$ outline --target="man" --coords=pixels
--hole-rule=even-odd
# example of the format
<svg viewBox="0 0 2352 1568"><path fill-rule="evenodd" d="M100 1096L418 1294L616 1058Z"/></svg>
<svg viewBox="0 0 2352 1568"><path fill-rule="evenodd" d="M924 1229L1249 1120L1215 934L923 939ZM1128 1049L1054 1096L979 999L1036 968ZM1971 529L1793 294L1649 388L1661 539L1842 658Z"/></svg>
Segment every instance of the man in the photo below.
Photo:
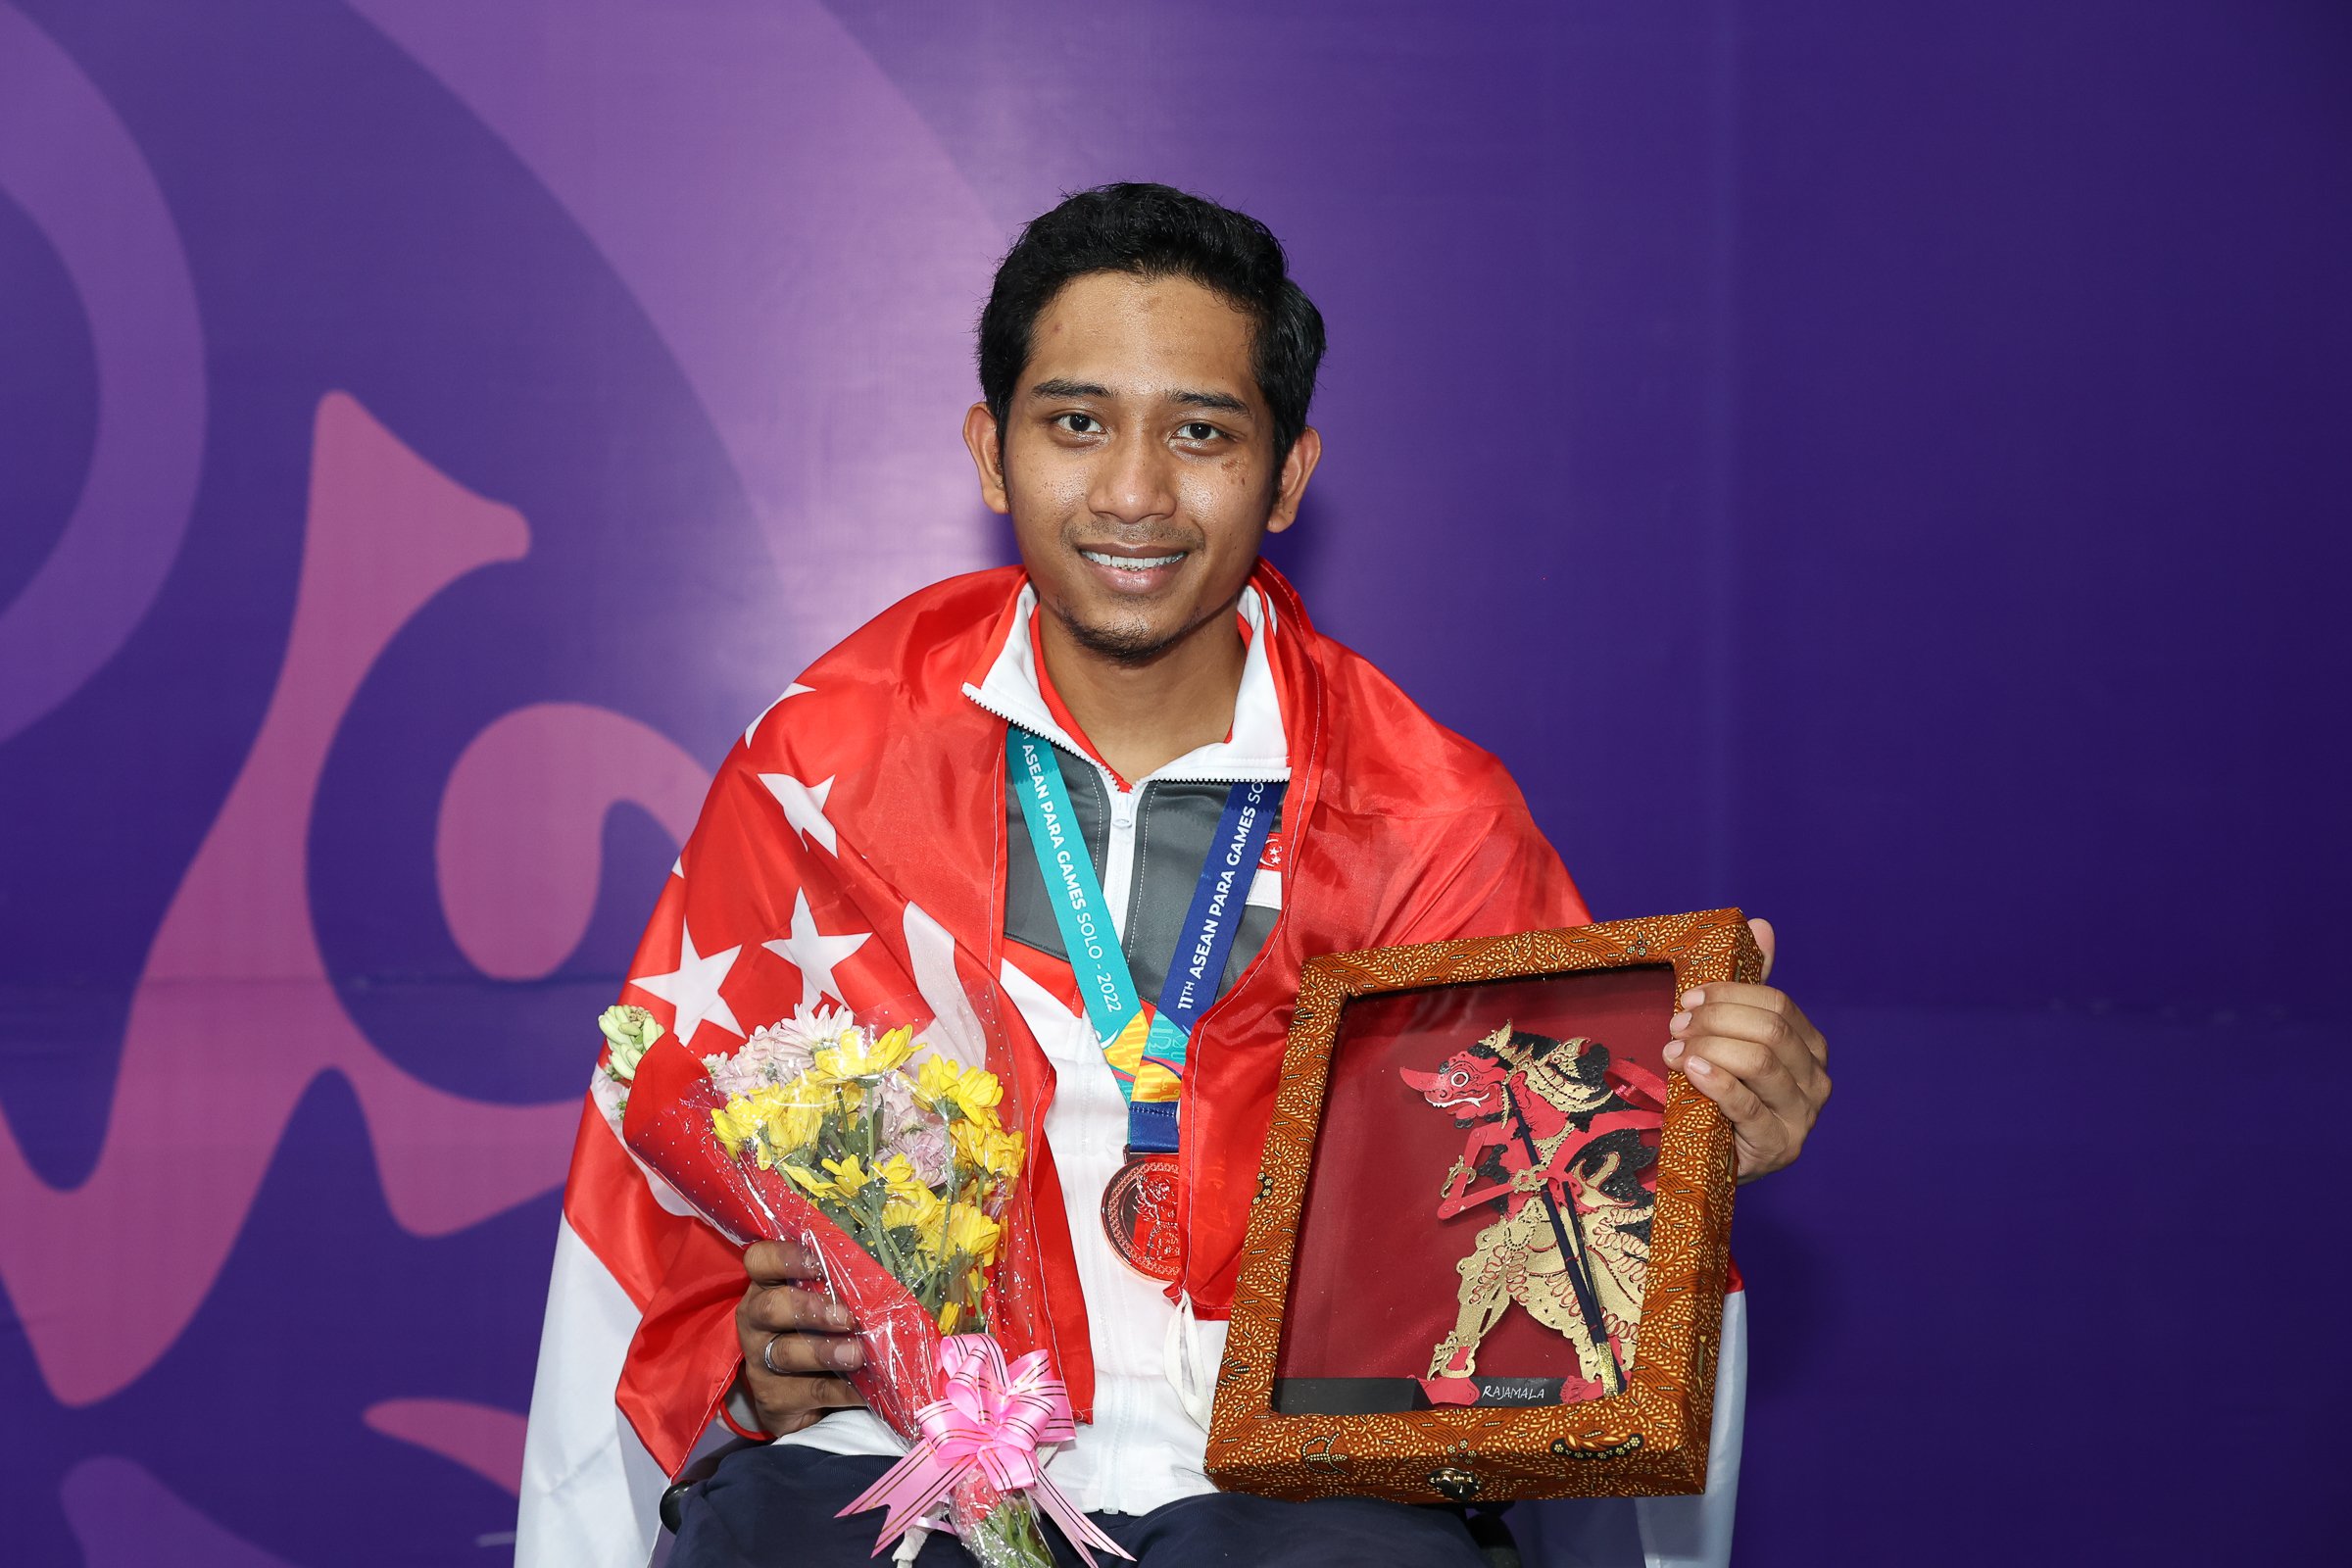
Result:
<svg viewBox="0 0 2352 1568"><path fill-rule="evenodd" d="M1364 661L1316 634L1289 585L1257 557L1263 535L1292 526L1322 451L1307 416L1324 331L1272 235L1252 219L1157 185L1084 191L1030 224L1002 265L979 327L982 394L963 425L986 504L1011 517L1022 566L944 582L893 608L808 669L728 757L646 936L626 994L699 1053L722 1052L797 1004L838 1001L990 1041L1043 1133L1008 1245L1046 1283L1037 1324L1087 1421L1051 1467L1055 1483L1144 1562L1477 1563L1459 1515L1360 1499L1293 1504L1213 1493L1200 1472L1208 1399L1300 965L1315 953L1585 923L1588 911L1498 762L1434 723ZM685 1495L673 1564L865 1562L876 1516L835 1517L900 1447L841 1377L865 1351L798 1247L763 1243L738 1257L632 1167L592 1104L575 1154L526 1459L520 1561L641 1561L662 1478L728 1429L755 1439ZM1745 1179L1794 1158L1829 1090L1821 1036L1769 987L1718 985L1676 1015L1668 1058L1731 1116ZM1609 1526L1655 1561L1720 1561L1726 1550L1742 1339L1731 1311L1711 1494ZM1203 862L1236 831L1256 864L1239 921L1194 930ZM1039 812L1077 826L1087 854L1049 883ZM1214 1003L1165 984L1180 948L1216 979ZM1151 1044L1118 1054L1120 1010L1153 1020ZM919 1560L956 1561L957 1546L935 1537Z"/></svg>

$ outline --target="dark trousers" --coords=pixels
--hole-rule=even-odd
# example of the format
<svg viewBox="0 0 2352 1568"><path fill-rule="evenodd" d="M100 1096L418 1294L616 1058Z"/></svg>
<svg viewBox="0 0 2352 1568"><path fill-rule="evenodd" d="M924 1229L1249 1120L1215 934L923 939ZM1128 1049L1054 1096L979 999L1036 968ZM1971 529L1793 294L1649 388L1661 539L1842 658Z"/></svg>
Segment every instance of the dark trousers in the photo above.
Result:
<svg viewBox="0 0 2352 1568"><path fill-rule="evenodd" d="M1448 1510L1353 1497L1293 1502L1221 1493L1181 1499L1143 1515L1094 1514L1094 1521L1147 1568L1193 1568L1197 1565L1239 1564L1296 1568L1482 1568L1482 1559L1460 1515ZM879 1457L835 1455L794 1446L751 1447L727 1456L710 1478L687 1494L669 1568L867 1568L890 1559L872 1556L883 1514L879 1509L840 1519L835 1513L876 1480L892 1462ZM917 1560L922 1568L969 1568L974 1560L948 1535L929 1537ZM1049 1519L1041 1525L1059 1565L1081 1568L1080 1560ZM1098 1551L1101 1568L1116 1568L1117 1560Z"/></svg>

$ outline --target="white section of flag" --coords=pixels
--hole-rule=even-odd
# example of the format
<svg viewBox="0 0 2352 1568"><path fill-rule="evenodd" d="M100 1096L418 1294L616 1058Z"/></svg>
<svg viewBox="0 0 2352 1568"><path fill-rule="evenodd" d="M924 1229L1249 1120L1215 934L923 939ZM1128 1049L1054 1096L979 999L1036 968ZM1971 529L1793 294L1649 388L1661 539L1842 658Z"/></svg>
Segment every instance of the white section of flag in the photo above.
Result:
<svg viewBox="0 0 2352 1568"><path fill-rule="evenodd" d="M518 1568L646 1568L660 1537L659 1501L667 1480L613 1401L625 1354L640 1320L635 1304L565 1220L560 1228L525 1444L514 1561Z"/></svg>
<svg viewBox="0 0 2352 1568"><path fill-rule="evenodd" d="M936 1052L968 1067L984 1067L987 1059L987 1038L971 1001L955 967L955 942L948 930L910 900L905 906L903 929L911 969L933 1022L925 1037Z"/></svg>

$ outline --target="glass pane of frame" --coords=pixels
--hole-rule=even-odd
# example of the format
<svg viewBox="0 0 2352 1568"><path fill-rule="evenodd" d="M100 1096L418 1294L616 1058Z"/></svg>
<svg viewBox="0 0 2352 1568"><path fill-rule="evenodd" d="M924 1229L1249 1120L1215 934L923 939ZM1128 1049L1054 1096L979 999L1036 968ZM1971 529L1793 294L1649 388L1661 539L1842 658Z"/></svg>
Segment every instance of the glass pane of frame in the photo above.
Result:
<svg viewBox="0 0 2352 1568"><path fill-rule="evenodd" d="M1620 1393L1637 1351L1666 1080L1663 1054L1676 992L1671 964L1644 965L1426 987L1352 998L1342 1010L1299 1228L1273 1391L1278 1414L1371 1414L1442 1407L1576 1403Z"/></svg>

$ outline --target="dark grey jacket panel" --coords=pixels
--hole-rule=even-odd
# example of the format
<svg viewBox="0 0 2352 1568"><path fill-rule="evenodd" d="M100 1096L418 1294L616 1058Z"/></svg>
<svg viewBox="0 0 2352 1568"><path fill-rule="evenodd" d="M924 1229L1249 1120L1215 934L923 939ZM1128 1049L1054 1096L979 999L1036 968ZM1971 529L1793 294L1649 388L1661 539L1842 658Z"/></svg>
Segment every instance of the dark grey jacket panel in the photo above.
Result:
<svg viewBox="0 0 2352 1568"><path fill-rule="evenodd" d="M1122 947L1143 999L1155 1004L1232 786L1224 783L1151 782L1137 793L1135 867L1122 927ZM1017 792L1027 777L1013 775L1008 758L1006 937L1066 961L1067 955L1049 890L1030 848L1026 820ZM1108 846L1110 795L1096 766L1054 747L1052 752L1060 768L1075 818L1099 878L1102 875ZM1219 996L1232 986L1260 950L1279 917L1276 909L1247 904L1220 981Z"/></svg>

